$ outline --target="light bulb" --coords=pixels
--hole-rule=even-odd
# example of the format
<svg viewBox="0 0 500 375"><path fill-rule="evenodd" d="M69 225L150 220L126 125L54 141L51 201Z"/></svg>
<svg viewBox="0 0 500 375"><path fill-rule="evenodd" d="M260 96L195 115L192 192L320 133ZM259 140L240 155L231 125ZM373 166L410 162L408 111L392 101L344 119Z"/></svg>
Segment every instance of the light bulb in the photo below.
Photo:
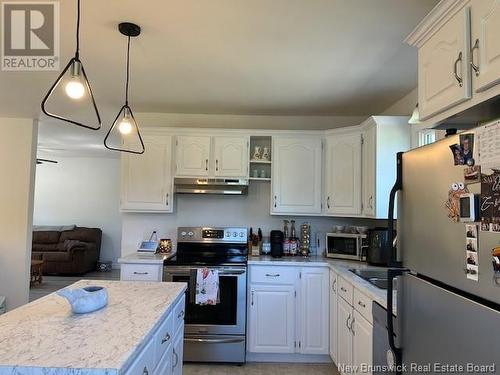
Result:
<svg viewBox="0 0 500 375"><path fill-rule="evenodd" d="M132 130L132 125L128 118L126 117L124 117L120 123L118 127L119 130L121 134L125 135L129 134Z"/></svg>
<svg viewBox="0 0 500 375"><path fill-rule="evenodd" d="M85 92L85 90L84 86L77 77L73 77L66 85L65 88L66 94L72 99L80 99L84 96Z"/></svg>

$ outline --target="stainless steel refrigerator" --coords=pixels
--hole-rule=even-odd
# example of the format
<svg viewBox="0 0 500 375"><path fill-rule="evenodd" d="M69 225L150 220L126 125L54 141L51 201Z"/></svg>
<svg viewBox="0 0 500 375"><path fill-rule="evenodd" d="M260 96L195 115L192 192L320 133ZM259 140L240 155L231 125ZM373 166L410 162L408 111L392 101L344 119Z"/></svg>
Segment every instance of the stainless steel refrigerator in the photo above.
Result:
<svg viewBox="0 0 500 375"><path fill-rule="evenodd" d="M402 363L401 373L468 373L479 374L500 372L500 285L495 284L492 263L491 249L500 245L500 233L480 232L478 227L478 281L468 279L466 271L466 239L465 223L450 220L445 204L451 184L464 181L464 166L455 166L450 146L459 143L459 135L454 135L430 145L403 153L399 184L393 191L399 190L397 194L397 252L401 267L409 269L398 278L398 337L393 354L400 355ZM472 193L480 193L480 184L467 185Z"/></svg>

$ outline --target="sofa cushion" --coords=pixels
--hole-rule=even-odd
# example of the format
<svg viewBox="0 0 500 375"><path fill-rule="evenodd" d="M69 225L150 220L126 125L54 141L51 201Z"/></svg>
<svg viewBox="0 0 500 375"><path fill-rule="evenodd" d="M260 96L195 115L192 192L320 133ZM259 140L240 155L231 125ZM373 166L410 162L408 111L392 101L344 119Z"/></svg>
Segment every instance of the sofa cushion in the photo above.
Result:
<svg viewBox="0 0 500 375"><path fill-rule="evenodd" d="M32 240L33 244L57 244L60 240L61 233L57 231L35 231L37 232L33 232L33 236Z"/></svg>
<svg viewBox="0 0 500 375"><path fill-rule="evenodd" d="M72 224L74 225L34 225L33 227L33 231L56 231L60 232L65 231L72 230L76 228L76 225Z"/></svg>
<svg viewBox="0 0 500 375"><path fill-rule="evenodd" d="M32 243L32 251L45 252L45 251L50 252L57 251L61 251L59 247L60 246L58 243L54 244Z"/></svg>
<svg viewBox="0 0 500 375"><path fill-rule="evenodd" d="M43 260L46 262L68 262L72 260L71 253L69 252L57 251L53 251L55 252L45 252L43 255Z"/></svg>
<svg viewBox="0 0 500 375"><path fill-rule="evenodd" d="M78 227L73 230L62 232L59 241L63 242L67 240L77 240L83 242L89 242L96 243L100 242L101 230L97 228L90 228Z"/></svg>

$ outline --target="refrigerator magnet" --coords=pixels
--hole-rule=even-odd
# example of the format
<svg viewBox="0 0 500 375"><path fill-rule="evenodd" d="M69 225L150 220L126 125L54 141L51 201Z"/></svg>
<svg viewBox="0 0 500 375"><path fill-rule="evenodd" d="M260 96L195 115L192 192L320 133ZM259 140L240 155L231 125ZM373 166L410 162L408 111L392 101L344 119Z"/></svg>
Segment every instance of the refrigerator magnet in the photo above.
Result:
<svg viewBox="0 0 500 375"><path fill-rule="evenodd" d="M478 226L475 224L465 224L466 238L465 250L466 260L466 272L467 278L474 281L478 281L478 269L479 265L478 258Z"/></svg>

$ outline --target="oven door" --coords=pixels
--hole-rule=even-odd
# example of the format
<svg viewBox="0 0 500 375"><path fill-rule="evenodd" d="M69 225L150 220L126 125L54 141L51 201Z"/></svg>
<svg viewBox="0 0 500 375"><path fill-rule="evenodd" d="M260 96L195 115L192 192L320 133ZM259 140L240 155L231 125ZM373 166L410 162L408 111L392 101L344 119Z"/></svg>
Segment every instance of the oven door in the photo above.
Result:
<svg viewBox="0 0 500 375"><path fill-rule="evenodd" d="M171 266L167 266L165 269L165 275L164 280L174 282L185 282L189 285L186 291L186 298L185 333L198 335L223 334L244 335L246 330L246 284L247 278L246 267L209 267L209 269L217 269L219 272L219 288L220 302L215 305L199 305L195 303L196 289L196 281L197 267Z"/></svg>
<svg viewBox="0 0 500 375"><path fill-rule="evenodd" d="M331 234L326 236L326 249L327 257L342 259L355 260L360 260L361 256L360 246L361 247L360 241L360 237L356 236L345 236L331 235Z"/></svg>

